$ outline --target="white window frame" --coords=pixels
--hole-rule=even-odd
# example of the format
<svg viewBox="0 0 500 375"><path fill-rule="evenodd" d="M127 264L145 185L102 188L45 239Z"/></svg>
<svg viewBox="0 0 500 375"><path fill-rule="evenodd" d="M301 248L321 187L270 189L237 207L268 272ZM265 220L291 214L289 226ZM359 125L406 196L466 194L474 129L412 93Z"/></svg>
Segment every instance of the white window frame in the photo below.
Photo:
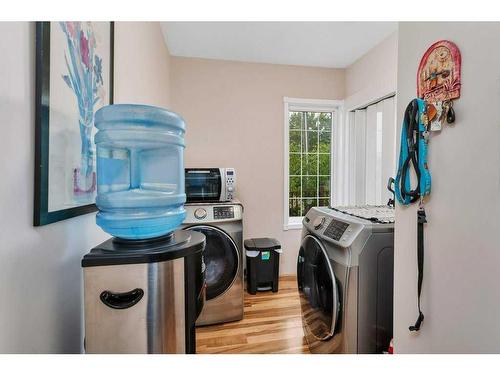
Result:
<svg viewBox="0 0 500 375"><path fill-rule="evenodd" d="M289 214L289 111L295 111L318 112L332 112L332 139L330 152L331 158L330 169L330 201L332 197L334 183L337 179L337 175L339 171L334 165L340 166L337 162L341 147L339 132L343 119L343 108L344 102L340 100L308 99L284 97L284 201L284 230L297 229L302 229L302 217L290 217Z"/></svg>

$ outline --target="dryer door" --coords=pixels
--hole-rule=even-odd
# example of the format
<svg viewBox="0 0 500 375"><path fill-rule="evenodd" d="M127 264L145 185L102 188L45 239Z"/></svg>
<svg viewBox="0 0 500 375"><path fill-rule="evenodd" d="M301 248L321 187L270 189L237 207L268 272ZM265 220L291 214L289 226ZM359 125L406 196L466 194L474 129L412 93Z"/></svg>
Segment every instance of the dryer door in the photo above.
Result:
<svg viewBox="0 0 500 375"><path fill-rule="evenodd" d="M196 225L184 229L194 230L203 233L206 237L206 246L204 251L204 255L206 284L206 300L211 300L221 295L230 288L236 278L240 261L239 259L237 246L231 237L227 233L220 229L215 227L202 225Z"/></svg>
<svg viewBox="0 0 500 375"><path fill-rule="evenodd" d="M297 267L298 286L300 297L303 322L314 337L319 340L326 340L330 338L334 335L339 313L340 304L336 278L326 251L320 241L312 235L307 235L304 239L299 251Z"/></svg>

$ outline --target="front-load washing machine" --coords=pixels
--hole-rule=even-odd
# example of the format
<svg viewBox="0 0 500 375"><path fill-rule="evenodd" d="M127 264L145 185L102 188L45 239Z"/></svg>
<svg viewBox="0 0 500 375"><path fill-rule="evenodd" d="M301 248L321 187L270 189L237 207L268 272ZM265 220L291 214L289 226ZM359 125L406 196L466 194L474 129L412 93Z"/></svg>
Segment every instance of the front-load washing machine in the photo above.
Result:
<svg viewBox="0 0 500 375"><path fill-rule="evenodd" d="M394 209L386 206L366 206L337 208L315 207L311 208L303 220L302 240L297 262L297 275L304 332L310 350L314 353L381 353L387 350L392 337L393 315L393 275Z"/></svg>
<svg viewBox="0 0 500 375"><path fill-rule="evenodd" d="M206 238L206 244L203 256L205 266L206 288L206 300L195 325L199 326L239 320L243 319L244 304L243 263L243 206L236 201L208 203L190 203L185 205L186 213L186 218L183 224L183 228L203 233Z"/></svg>

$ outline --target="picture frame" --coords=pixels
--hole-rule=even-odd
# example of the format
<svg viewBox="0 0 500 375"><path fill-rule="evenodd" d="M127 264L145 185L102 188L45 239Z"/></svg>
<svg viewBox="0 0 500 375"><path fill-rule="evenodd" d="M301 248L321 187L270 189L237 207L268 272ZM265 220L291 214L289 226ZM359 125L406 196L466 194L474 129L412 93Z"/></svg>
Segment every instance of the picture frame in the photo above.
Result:
<svg viewBox="0 0 500 375"><path fill-rule="evenodd" d="M93 141L95 130L93 120L95 111L104 105L113 104L114 58L114 22L36 22L35 137L34 206L34 226L41 226L96 211L95 198L97 188L95 167L96 161L95 145Z"/></svg>

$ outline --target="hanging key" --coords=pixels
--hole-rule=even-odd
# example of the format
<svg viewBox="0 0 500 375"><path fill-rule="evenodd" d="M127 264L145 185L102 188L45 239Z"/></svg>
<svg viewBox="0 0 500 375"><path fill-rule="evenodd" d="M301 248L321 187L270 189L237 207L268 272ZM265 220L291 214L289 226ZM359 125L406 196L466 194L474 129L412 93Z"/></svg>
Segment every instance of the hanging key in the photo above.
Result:
<svg viewBox="0 0 500 375"><path fill-rule="evenodd" d="M447 102L448 108L446 116L446 120L448 124L453 124L455 121L455 112L453 108L453 102L454 101L450 100Z"/></svg>

